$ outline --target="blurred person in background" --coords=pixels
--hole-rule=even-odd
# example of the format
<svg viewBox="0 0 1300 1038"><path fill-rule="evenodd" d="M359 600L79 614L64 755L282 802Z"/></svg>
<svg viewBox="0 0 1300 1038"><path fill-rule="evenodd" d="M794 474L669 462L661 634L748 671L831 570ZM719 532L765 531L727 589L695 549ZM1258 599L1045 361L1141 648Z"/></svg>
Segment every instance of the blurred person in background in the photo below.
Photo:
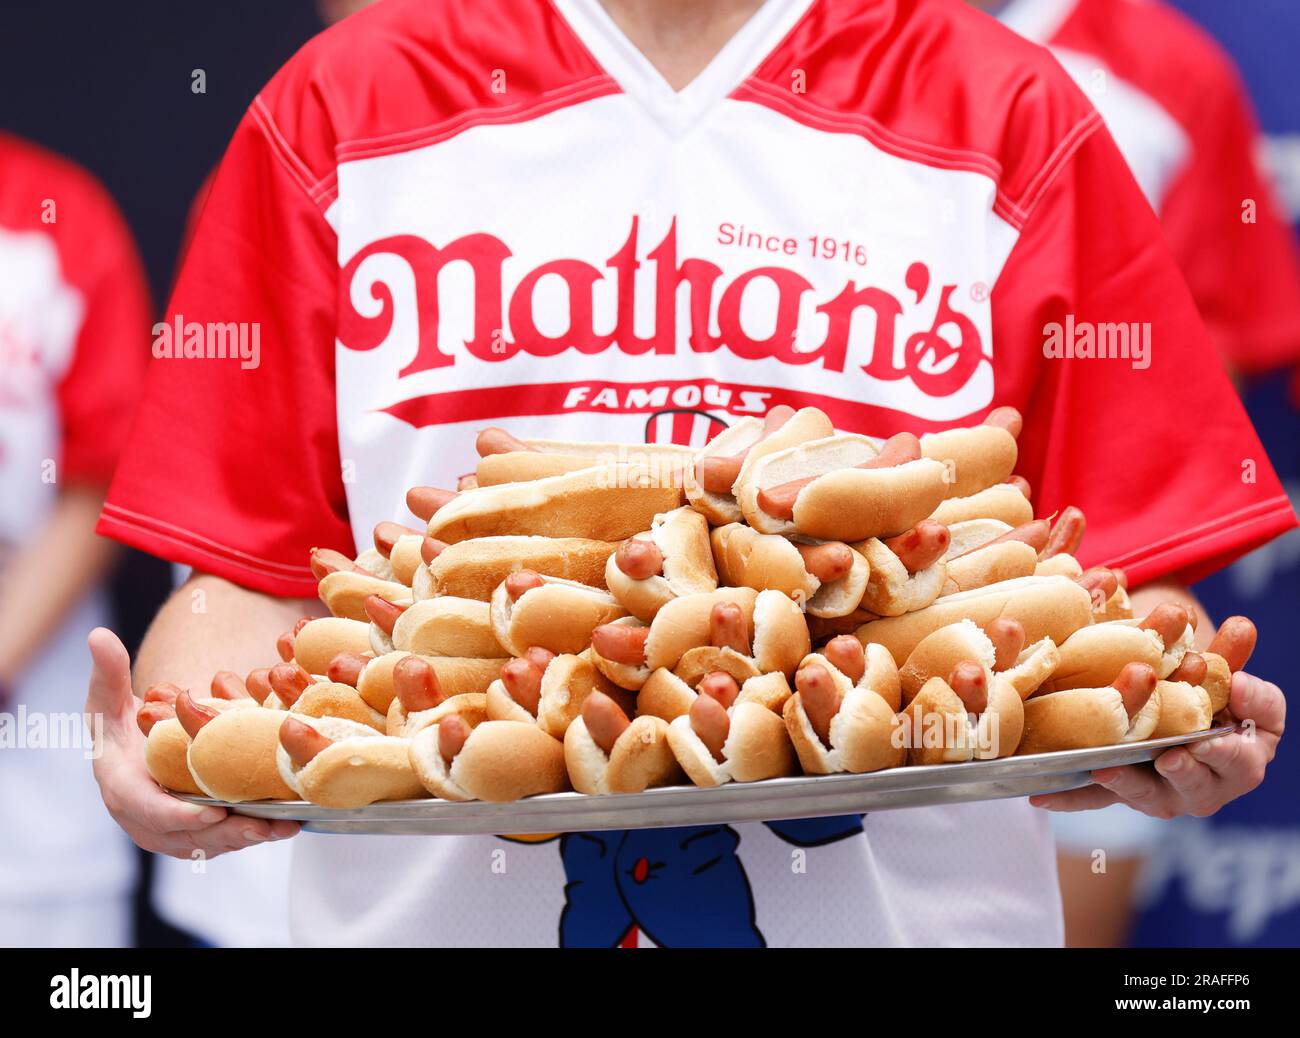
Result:
<svg viewBox="0 0 1300 1038"><path fill-rule="evenodd" d="M1257 164L1258 129L1250 101L1228 54L1203 30L1173 8L1155 0L975 0L1020 35L1047 46L1097 108L1161 222L1167 240L1222 357L1239 381L1291 366L1300 358L1300 264L1291 231L1280 214L1269 179ZM1206 852L1221 837L1211 829L1236 831L1233 815L1254 819L1271 813L1266 805L1288 800L1290 782L1281 777L1269 784L1272 792L1213 820L1183 820L1169 826L1119 805L1097 812L1053 815L1069 945L1110 946L1124 943L1132 929L1139 876L1150 855L1156 858L1146 885L1160 887L1182 877L1187 888L1169 918L1184 918L1187 900L1205 900L1207 883L1217 891L1225 884L1239 893L1207 895L1227 914L1235 897L1254 900L1240 888L1252 867ZM1261 650L1275 657L1255 656L1251 668L1277 682L1290 672L1280 664L1297 611L1295 574L1300 536L1292 532L1197 589L1211 615L1249 614L1259 625ZM1283 478L1291 471L1290 496L1295 499L1295 417L1255 412L1257 428ZM1263 831L1241 851L1270 872L1285 845L1300 876L1300 837L1295 809L1288 806L1289 836ZM1182 933L1170 928L1161 943L1224 943L1230 935L1197 927ZM1272 571L1288 558L1294 574L1288 582ZM1269 583L1291 604L1260 594ZM1300 882L1297 878L1290 911L1300 907ZM1253 594L1226 593L1229 587L1248 587ZM1205 868L1233 873L1206 878ZM1198 633L1203 642L1213 632L1207 624ZM1250 36L1269 34L1256 22ZM1282 769L1294 777L1295 760Z"/></svg>
<svg viewBox="0 0 1300 1038"><path fill-rule="evenodd" d="M155 854L150 899L157 914L172 926L192 936L198 945L226 947L280 947L289 945L288 902L290 845L283 843L270 843L218 859L198 858L190 861ZM376 0L316 0L321 24L328 27ZM209 175L197 192L188 217L176 267L179 272L190 239L202 213L214 176ZM175 567L177 588L192 575L187 567Z"/></svg>
<svg viewBox="0 0 1300 1038"><path fill-rule="evenodd" d="M108 617L103 583L115 556L114 545L93 532L107 486L142 388L148 354L151 302L133 239L110 196L89 174L74 164L11 135L0 133L0 944L8 946L122 946L131 944L135 852L103 807L86 769L89 741L71 745L70 732L81 729L82 698L74 687L91 673L84 636Z"/></svg>

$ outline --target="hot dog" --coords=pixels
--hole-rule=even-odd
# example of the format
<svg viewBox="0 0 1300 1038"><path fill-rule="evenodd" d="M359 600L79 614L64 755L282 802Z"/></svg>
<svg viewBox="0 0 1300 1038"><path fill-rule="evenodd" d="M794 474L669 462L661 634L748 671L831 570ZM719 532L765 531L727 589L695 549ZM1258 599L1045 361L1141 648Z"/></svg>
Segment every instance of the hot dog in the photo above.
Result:
<svg viewBox="0 0 1300 1038"><path fill-rule="evenodd" d="M990 487L969 496L948 498L938 505L929 517L951 527L962 522L981 519L993 519L1005 523L1012 528L1033 521L1033 509L1028 496L1018 484L1009 482Z"/></svg>
<svg viewBox="0 0 1300 1038"><path fill-rule="evenodd" d="M722 650L712 657L703 655L672 670L661 668L654 671L635 697L636 714L655 716L670 722L688 713L699 695L708 695L728 709L739 702L753 702L778 714L791 694L789 682L781 672L761 673L750 658L741 656L732 650Z"/></svg>
<svg viewBox="0 0 1300 1038"><path fill-rule="evenodd" d="M431 515L427 532L430 537L452 544L478 537L531 535L549 537L620 541L649 528L655 515L669 511L684 503L681 487L661 480L651 469L626 463L593 467L523 483L482 486L458 495Z"/></svg>
<svg viewBox="0 0 1300 1038"><path fill-rule="evenodd" d="M842 542L821 542L760 533L740 522L716 527L710 536L719 574L724 584L780 591L795 600L803 602L809 614L819 617L835 617L847 615L857 608L865 591L870 568L863 556Z"/></svg>
<svg viewBox="0 0 1300 1038"><path fill-rule="evenodd" d="M851 542L901 535L931 514L946 494L946 470L940 462L921 457L919 441L909 434L899 434L878 447L870 438L841 433L770 454L755 463L746 482L741 485L737 499L745 519L759 532L787 534L797 532L813 538Z"/></svg>
<svg viewBox="0 0 1300 1038"><path fill-rule="evenodd" d="M618 542L577 538L554 538L538 536L502 536L478 538L448 545L430 538L425 539L425 565L417 570L413 579L413 593L416 600L444 596L490 601L493 590L513 571L526 568L542 575L571 580L597 588L606 588L605 572L608 559L619 547Z"/></svg>
<svg viewBox="0 0 1300 1038"><path fill-rule="evenodd" d="M1134 662L1125 665L1111 684L1102 687L1076 688L1035 696L1025 702L1025 734L1017 752L1023 754L1090 748L1142 740L1152 737L1160 711L1156 672L1148 664Z"/></svg>
<svg viewBox="0 0 1300 1038"><path fill-rule="evenodd" d="M628 613L648 623L665 603L683 595L712 591L718 586L706 519L689 506L656 517L648 531L626 541L609 557L605 571L605 584Z"/></svg>
<svg viewBox="0 0 1300 1038"><path fill-rule="evenodd" d="M1015 527L996 519L965 520L948 528L951 539L943 560L945 564L945 579L941 596L979 588L1003 581L1036 574L1039 562L1038 551L1028 539L1015 535L1017 530L1028 533L1032 523Z"/></svg>
<svg viewBox="0 0 1300 1038"><path fill-rule="evenodd" d="M1023 423L1018 411L1011 407L1000 407L991 412L981 425L928 434L920 439L921 456L943 463L947 474L947 498L964 498L1006 482L1010 477L1018 456L1017 438Z"/></svg>
<svg viewBox="0 0 1300 1038"><path fill-rule="evenodd" d="M323 617L308 620L296 628L290 638L288 660L295 661L311 675L324 675L331 660L341 653L366 653L370 651L370 628L368 623L340 617Z"/></svg>
<svg viewBox="0 0 1300 1038"><path fill-rule="evenodd" d="M439 723L453 716L458 716L471 727L487 719L487 697L485 693L474 691L451 694L444 688L433 660L415 655L406 655L398 659L392 670L392 684L395 694L386 715L386 735L409 739L426 727Z"/></svg>
<svg viewBox="0 0 1300 1038"><path fill-rule="evenodd" d="M365 725L334 717L307 717L292 714L284 718L277 732L278 745L274 760L279 779L299 797L324 807L354 809L381 801L424 798L425 791L410 763L408 740L381 735Z"/></svg>
<svg viewBox="0 0 1300 1038"><path fill-rule="evenodd" d="M1210 698L1212 714L1218 714L1229 706L1232 675L1244 669L1254 650L1257 638L1256 626L1245 616L1231 616L1223 622L1206 650L1200 655L1206 669L1205 677L1199 682L1192 682L1205 688Z"/></svg>
<svg viewBox="0 0 1300 1038"><path fill-rule="evenodd" d="M183 692L176 700L177 720L189 736L185 762L199 792L216 800L231 803L268 799L294 799L294 792L281 781L274 764L279 726L286 714L252 705L252 699L239 701L197 700ZM159 730L169 721L156 726L149 738L161 737Z"/></svg>
<svg viewBox="0 0 1300 1038"><path fill-rule="evenodd" d="M694 458L693 477L687 484L688 502L714 526L740 522L742 515L736 498L741 487L748 479L756 463L764 457L805 442L833 435L834 429L828 417L816 408L804 408L794 412L789 407L775 407L764 419L742 418L714 438Z"/></svg>
<svg viewBox="0 0 1300 1038"><path fill-rule="evenodd" d="M400 609L371 601L369 610L373 620L370 632L370 646L377 656L393 651L409 652L424 656L495 659L508 655L496 636L489 603L440 595L436 598L420 600Z"/></svg>
<svg viewBox="0 0 1300 1038"><path fill-rule="evenodd" d="M868 561L871 572L859 606L879 616L898 616L924 608L937 599L945 584L947 567L943 559L950 542L948 527L926 518L904 534L888 539L871 538L854 546Z"/></svg>
<svg viewBox="0 0 1300 1038"><path fill-rule="evenodd" d="M555 655L535 647L504 665L499 679L488 687L486 699L487 717L492 720L511 720L535 724L554 739L562 739L569 726L580 713L587 696L597 691L609 696L625 711L633 710L635 699L605 678L586 656L570 654Z"/></svg>
<svg viewBox="0 0 1300 1038"><path fill-rule="evenodd" d="M491 626L497 640L510 655L521 656L529 647L539 646L557 654L578 654L590 644L593 629L627 615L615 596L606 591L554 577L544 577L532 571L520 570L506 578L493 594L490 609Z"/></svg>
<svg viewBox="0 0 1300 1038"><path fill-rule="evenodd" d="M857 635L864 643L874 641L885 645L898 662L905 661L923 638L942 627L967 619L982 627L1002 615L1017 620L1024 626L1028 645L1047 637L1058 646L1079 628L1092 624L1091 600L1086 590L1068 578L1028 576L942 597L925 609L898 617L889 617L869 622L858 628Z"/></svg>
<svg viewBox="0 0 1300 1038"><path fill-rule="evenodd" d="M188 754L191 737L177 718L176 703L184 691L169 683L163 683L147 689L137 713L137 724L145 735L145 765L152 777L165 788L193 795L204 795L188 767ZM248 708L255 704L252 698L228 699L201 697L193 700L213 715L227 710ZM191 726L197 728L191 720Z"/></svg>
<svg viewBox="0 0 1300 1038"><path fill-rule="evenodd" d="M891 656L879 646L869 645L864 649L852 636L840 636L830 642L820 654L811 654L802 661L794 679L798 691L783 707L783 721L804 771L812 775L841 772L864 773L903 764L904 752L895 742L896 714L900 701L897 668Z"/></svg>
<svg viewBox="0 0 1300 1038"><path fill-rule="evenodd" d="M364 573L337 571L325 575L318 584L318 596L334 616L359 621L367 621L371 619L366 612L365 603L368 598L376 597L399 606L410 603L413 599L411 589L395 581L381 579Z"/></svg>
<svg viewBox="0 0 1300 1038"><path fill-rule="evenodd" d="M421 657L434 670L441 691L449 698L472 693L482 694L497 677L508 658L483 659L450 657ZM356 687L359 695L372 709L389 716L395 703L398 703L396 671L397 665L410 654L398 650L368 660L358 675Z"/></svg>
<svg viewBox="0 0 1300 1038"><path fill-rule="evenodd" d="M1025 627L1021 622L1007 615L988 620L982 629L970 620L962 620L937 629L919 642L900 669L900 681L904 703L910 702L927 682L934 677L947 677L961 661L975 661L985 669L986 683L991 687L996 677L1010 685L1022 699L1032 696L1059 667L1060 651L1050 638L1043 637L1028 645Z"/></svg>
<svg viewBox="0 0 1300 1038"><path fill-rule="evenodd" d="M407 586L412 586L415 573L423 562L422 551L426 537L423 530L418 530L393 522L384 521L376 525L373 536L375 549L388 562L393 580Z"/></svg>
<svg viewBox="0 0 1300 1038"><path fill-rule="evenodd" d="M979 660L959 660L945 677L935 676L927 680L904 709L901 741L905 744L909 765L927 765L1002 758L1014 754L1021 742L1025 723L1025 705L1016 689L999 674L993 673Z"/></svg>
<svg viewBox="0 0 1300 1038"><path fill-rule="evenodd" d="M559 441L542 439L522 439L503 429L495 427L481 430L475 443L481 458L475 472L476 486L484 487L535 480L606 464L632 464L654 470L665 484L674 481L675 475L689 467L691 449L673 444L631 444Z"/></svg>
<svg viewBox="0 0 1300 1038"><path fill-rule="evenodd" d="M678 763L692 782L699 787L716 787L732 781L749 782L793 774L796 757L781 714L757 702L734 699L727 705L711 692L721 691L730 692L730 686L720 683L713 686L704 686L687 713L674 719L668 726L668 743Z"/></svg>
<svg viewBox="0 0 1300 1038"><path fill-rule="evenodd" d="M563 743L564 758L573 787L580 792L591 794L640 792L653 786L676 784L683 780L684 774L673 753L668 740L669 724L657 716L643 715L631 720L612 698L594 690L585 700L581 714L568 726Z"/></svg>
<svg viewBox="0 0 1300 1038"><path fill-rule="evenodd" d="M1151 737L1158 738L1184 735L1206 730L1213 724L1215 715L1226 709L1230 699L1232 674L1244 668L1254 647L1256 636L1255 625L1244 617L1237 616L1226 619L1204 653L1186 652L1176 668L1157 684L1155 695L1159 702L1159 717ZM1173 624L1171 620L1167 633L1172 633Z"/></svg>

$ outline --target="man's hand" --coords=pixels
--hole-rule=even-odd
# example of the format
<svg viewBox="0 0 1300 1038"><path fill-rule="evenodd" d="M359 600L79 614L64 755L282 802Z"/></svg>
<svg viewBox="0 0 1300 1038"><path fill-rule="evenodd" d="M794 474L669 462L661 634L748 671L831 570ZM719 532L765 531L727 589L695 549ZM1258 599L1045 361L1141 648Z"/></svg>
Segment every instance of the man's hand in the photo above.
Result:
<svg viewBox="0 0 1300 1038"><path fill-rule="evenodd" d="M223 809L188 804L165 793L144 766L144 737L136 724L136 712L141 703L132 692L129 654L118 638L109 630L97 627L87 639L94 663L85 712L103 718L103 745L98 747L93 766L104 803L114 819L142 849L189 860L198 851L208 858L269 840L290 837L299 830L296 823L282 821L270 822L229 814Z"/></svg>
<svg viewBox="0 0 1300 1038"><path fill-rule="evenodd" d="M1032 805L1063 812L1089 810L1123 802L1143 813L1163 820L1187 814L1201 817L1213 814L1230 801L1255 789L1263 780L1267 765L1273 758L1285 725L1285 699L1280 687L1243 672L1234 674L1229 709L1242 723L1233 734L1168 750L1151 764L1105 769L1092 773L1096 784L1082 789L1029 798Z"/></svg>

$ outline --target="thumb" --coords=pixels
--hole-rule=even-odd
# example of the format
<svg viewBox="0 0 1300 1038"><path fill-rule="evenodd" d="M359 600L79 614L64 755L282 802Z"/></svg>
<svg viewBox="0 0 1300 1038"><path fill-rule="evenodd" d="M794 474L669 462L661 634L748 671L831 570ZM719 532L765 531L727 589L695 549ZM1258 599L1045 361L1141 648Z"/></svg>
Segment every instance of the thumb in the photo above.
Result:
<svg viewBox="0 0 1300 1038"><path fill-rule="evenodd" d="M94 629L87 638L93 664L85 710L89 715L101 715L107 725L119 724L125 715L130 724L136 703L132 688L129 654L119 638L110 630L100 627Z"/></svg>

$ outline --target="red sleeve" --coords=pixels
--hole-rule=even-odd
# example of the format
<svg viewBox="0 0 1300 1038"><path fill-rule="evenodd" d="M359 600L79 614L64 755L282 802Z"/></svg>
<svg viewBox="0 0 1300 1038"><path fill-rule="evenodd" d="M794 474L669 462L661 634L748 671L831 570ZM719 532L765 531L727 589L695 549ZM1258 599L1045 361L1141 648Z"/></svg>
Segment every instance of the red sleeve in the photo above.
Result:
<svg viewBox="0 0 1300 1038"><path fill-rule="evenodd" d="M1243 87L1235 73L1226 63L1206 68L1194 117L1185 127L1192 141L1190 161L1171 186L1159 212L1166 236L1214 342L1233 368L1249 373L1262 372L1300 362L1300 261L1290 229L1281 218L1268 177L1261 175L1257 162L1258 130Z"/></svg>
<svg viewBox="0 0 1300 1038"><path fill-rule="evenodd" d="M157 555L271 594L309 598L317 588L306 561L313 545L352 551L337 439L334 382L336 244L333 232L306 192L297 158L271 121L268 110L256 100L235 134L196 229L166 318L168 330L155 325L154 354L141 413L100 522L100 531ZM246 337L246 355L258 346L255 365L239 359L179 359L158 356L176 326L237 326Z"/></svg>
<svg viewBox="0 0 1300 1038"><path fill-rule="evenodd" d="M1038 200L992 294L994 335L1019 373L1025 420L1019 469L1033 484L1037 513L1044 516L1071 503L1082 507L1089 522L1080 561L1125 567L1136 584L1171 573L1191 582L1295 525L1297 520L1259 441L1222 368L1151 211L1108 133L1100 128L1082 140ZM1148 363L1133 359L1057 358L1048 354L1052 325L1067 329L1071 321L1075 330L1135 322L1149 331Z"/></svg>
<svg viewBox="0 0 1300 1038"><path fill-rule="evenodd" d="M59 233L60 261L68 280L81 291L84 309L71 360L57 385L57 397L61 426L61 478L69 482L107 486L125 444L144 378L148 354L151 303L142 267L129 231L108 195L95 187L61 210Z"/></svg>

